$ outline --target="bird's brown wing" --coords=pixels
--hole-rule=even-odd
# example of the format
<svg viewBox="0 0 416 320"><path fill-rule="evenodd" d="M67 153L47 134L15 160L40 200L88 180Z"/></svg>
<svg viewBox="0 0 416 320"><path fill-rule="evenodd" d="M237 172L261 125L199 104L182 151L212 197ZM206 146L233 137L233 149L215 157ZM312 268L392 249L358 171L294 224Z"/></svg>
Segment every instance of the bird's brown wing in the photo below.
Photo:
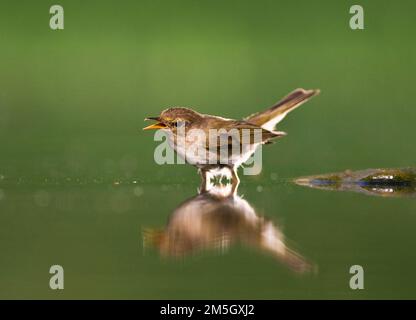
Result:
<svg viewBox="0 0 416 320"><path fill-rule="evenodd" d="M305 90L300 88L295 90L289 94L270 108L264 111L253 114L244 119L246 121L253 124L264 128L268 130L273 130L277 123L279 123L288 113L296 108L320 92L319 90Z"/></svg>
<svg viewBox="0 0 416 320"><path fill-rule="evenodd" d="M233 144L240 144L245 143L245 144L268 143L272 139L286 135L286 133L281 131L270 131L260 127L254 124L243 121L239 121L235 120L227 123L227 127L216 129L218 130L217 139L217 148L227 148L231 152ZM208 150L210 146L207 141L206 149Z"/></svg>

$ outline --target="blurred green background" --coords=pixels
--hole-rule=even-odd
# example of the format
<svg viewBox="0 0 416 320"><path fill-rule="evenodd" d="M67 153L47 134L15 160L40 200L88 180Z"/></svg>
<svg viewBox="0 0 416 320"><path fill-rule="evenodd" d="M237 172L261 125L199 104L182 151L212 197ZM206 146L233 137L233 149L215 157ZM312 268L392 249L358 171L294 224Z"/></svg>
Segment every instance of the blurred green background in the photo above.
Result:
<svg viewBox="0 0 416 320"><path fill-rule="evenodd" d="M412 252L415 244L416 206L414 199L394 199L372 198L357 194L333 193L295 187L285 181L291 177L351 169L412 166L416 157L413 141L416 115L413 93L416 56L414 39L416 2L360 1L365 11L365 30L350 30L349 25L351 1L62 1L65 14L65 29L54 31L49 28L49 9L54 1L0 1L0 204L0 298L409 298L416 298L416 257ZM188 106L204 113L240 118L269 106L297 87L321 88L321 94L288 116L278 128L288 132L289 136L263 150L263 170L260 176L243 176L240 191L251 204L268 217L283 224L286 236L294 242L299 250L319 265L319 274L298 277L270 258L242 247L233 248L226 255L206 254L179 261L161 260L156 251L143 251L141 231L145 226L162 227L173 209L196 192L200 180L193 167L181 165L157 166L153 159L155 143L150 132L142 132L143 118L156 115L167 106ZM49 266L60 263L65 269L65 290L57 292L49 289ZM365 269L365 290L357 292L349 288L349 266L360 263Z"/></svg>

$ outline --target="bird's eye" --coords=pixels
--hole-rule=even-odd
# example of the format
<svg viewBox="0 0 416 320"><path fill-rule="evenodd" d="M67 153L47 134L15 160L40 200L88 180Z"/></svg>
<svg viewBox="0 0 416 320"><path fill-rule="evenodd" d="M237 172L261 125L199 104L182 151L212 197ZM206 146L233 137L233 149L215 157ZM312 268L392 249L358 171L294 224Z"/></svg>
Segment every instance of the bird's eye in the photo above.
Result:
<svg viewBox="0 0 416 320"><path fill-rule="evenodd" d="M173 122L174 126L174 127L178 128L186 126L185 125L185 121L183 120L177 120Z"/></svg>

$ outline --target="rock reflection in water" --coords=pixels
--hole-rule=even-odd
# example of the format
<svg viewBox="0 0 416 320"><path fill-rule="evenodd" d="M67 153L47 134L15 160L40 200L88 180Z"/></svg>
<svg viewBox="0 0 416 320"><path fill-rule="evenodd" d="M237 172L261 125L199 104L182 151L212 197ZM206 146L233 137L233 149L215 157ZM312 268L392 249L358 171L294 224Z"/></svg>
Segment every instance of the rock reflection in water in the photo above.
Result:
<svg viewBox="0 0 416 320"><path fill-rule="evenodd" d="M317 175L298 178L294 180L296 184L313 188L326 190L349 191L362 193L367 195L389 197L416 197L416 168L400 168L398 169L369 169L357 171L352 171L348 170L344 172Z"/></svg>
<svg viewBox="0 0 416 320"><path fill-rule="evenodd" d="M259 250L270 254L295 272L302 273L313 270L312 265L301 255L286 245L284 235L277 225L270 220L257 214L255 210L248 202L237 195L230 189L219 187L200 194L185 201L171 213L166 227L161 230L144 230L144 245L157 248L162 256L173 257L182 257L206 250L217 250L223 253L233 244L240 243L253 247Z"/></svg>

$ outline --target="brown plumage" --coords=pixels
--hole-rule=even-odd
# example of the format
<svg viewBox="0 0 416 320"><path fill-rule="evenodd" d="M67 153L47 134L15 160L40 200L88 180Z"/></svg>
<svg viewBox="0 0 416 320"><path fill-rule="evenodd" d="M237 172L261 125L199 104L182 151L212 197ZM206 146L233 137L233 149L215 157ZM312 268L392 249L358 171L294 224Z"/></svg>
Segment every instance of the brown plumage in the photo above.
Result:
<svg viewBox="0 0 416 320"><path fill-rule="evenodd" d="M217 116L202 114L188 108L180 107L174 107L166 109L157 117L148 118L145 120L154 120L158 122L143 129L163 129L170 133L170 143L177 153L189 163L199 167L205 180L206 171L216 166L230 168L232 173L233 178L238 184L238 178L236 174L236 169L250 157L255 152L257 145L262 144L269 143L276 138L286 135L286 132L274 131L274 127L290 112L320 92L319 90L312 90L296 89L267 110L253 114L242 120L229 119ZM237 156L233 154L226 159L218 157L218 162L216 165L208 162L209 157L199 157L187 158L186 150L181 150L176 142L179 129L184 126L186 137L188 132L194 129L202 130L207 138L202 144L209 154L209 145L208 138L210 129L225 130L228 138L224 140L217 139L217 149L216 154L220 154L220 149L224 147L231 151L233 143L240 143L241 154ZM249 132L250 137L250 141L244 145L242 137L244 132ZM254 141L256 131L261 133L261 141Z"/></svg>
<svg viewBox="0 0 416 320"><path fill-rule="evenodd" d="M307 101L314 96L319 94L321 90L305 90L300 88L295 90L274 105L268 109L264 111L253 114L245 118L246 121L270 130L273 130L276 124L282 120L288 113L298 107L302 104Z"/></svg>

